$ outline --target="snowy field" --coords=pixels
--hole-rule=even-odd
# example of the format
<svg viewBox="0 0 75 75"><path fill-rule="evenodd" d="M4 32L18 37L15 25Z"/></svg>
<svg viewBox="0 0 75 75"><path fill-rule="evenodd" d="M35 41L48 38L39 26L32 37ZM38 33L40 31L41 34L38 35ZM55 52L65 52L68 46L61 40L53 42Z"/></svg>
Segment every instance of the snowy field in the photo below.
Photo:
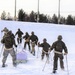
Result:
<svg viewBox="0 0 75 75"><path fill-rule="evenodd" d="M63 71L60 69L60 65L58 61L58 68L57 73L56 75L75 75L74 71L75 73L75 26L61 25L52 24L44 23L31 23L25 22L5 21L0 21L0 31L5 27L7 27L10 31L11 29L14 34L15 34L18 28L20 28L24 33L25 35L25 32L28 32L30 35L33 30L36 36L37 35L39 39L39 42L42 42L43 38L47 38L47 41L51 46L53 42L57 40L58 35L62 35L63 39L64 43L65 42L68 49L68 53L69 52L67 56L67 63L66 60L66 56L64 56L64 59L65 71ZM46 56L45 58L42 62L41 57L41 50L43 49L39 48L39 50L37 46L36 47L36 54L34 57L28 50L28 46L26 50L26 51L28 59L27 63L22 64L18 64L17 67L13 67L11 58L10 54L8 57L6 63L8 66L4 68L1 67L2 65L2 58L3 56L1 50L2 52L2 44L0 43L0 75L52 75L51 72L52 72L53 64L53 52L50 53L49 64L47 61L45 68L44 67L45 64L46 60ZM17 48L17 50L18 52L22 50L23 48L24 41L23 39L21 46ZM3 33L0 32L0 39L2 39ZM67 69L67 64L68 66L68 72ZM43 67L44 68L44 72L43 69ZM68 73L69 71L69 74Z"/></svg>

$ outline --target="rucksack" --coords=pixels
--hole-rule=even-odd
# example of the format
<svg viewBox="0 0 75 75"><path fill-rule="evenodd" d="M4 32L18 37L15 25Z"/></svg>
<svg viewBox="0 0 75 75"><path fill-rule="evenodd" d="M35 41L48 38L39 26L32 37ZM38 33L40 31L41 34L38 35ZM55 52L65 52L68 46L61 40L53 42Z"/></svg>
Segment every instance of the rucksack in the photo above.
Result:
<svg viewBox="0 0 75 75"><path fill-rule="evenodd" d="M58 41L56 44L56 49L58 50L62 50L63 49L63 45L61 41Z"/></svg>
<svg viewBox="0 0 75 75"><path fill-rule="evenodd" d="M13 36L9 36L5 38L5 42L6 46L10 48L11 47L13 46L14 42L13 43L14 39L14 38L11 37Z"/></svg>

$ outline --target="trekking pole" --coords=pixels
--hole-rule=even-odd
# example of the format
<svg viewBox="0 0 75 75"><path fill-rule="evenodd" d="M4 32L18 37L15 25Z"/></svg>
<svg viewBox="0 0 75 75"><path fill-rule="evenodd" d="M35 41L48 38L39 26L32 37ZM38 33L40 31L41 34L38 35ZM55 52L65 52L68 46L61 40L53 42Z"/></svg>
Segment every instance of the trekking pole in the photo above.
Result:
<svg viewBox="0 0 75 75"><path fill-rule="evenodd" d="M4 45L2 45L2 48L0 54L0 58L3 51Z"/></svg>
<svg viewBox="0 0 75 75"><path fill-rule="evenodd" d="M43 68L42 71L44 71L46 65L49 59L49 57L47 57L47 59ZM49 52L49 54L50 54L50 53Z"/></svg>
<svg viewBox="0 0 75 75"><path fill-rule="evenodd" d="M67 55L66 54L66 59L67 71L67 75L69 75L68 63Z"/></svg>
<svg viewBox="0 0 75 75"><path fill-rule="evenodd" d="M38 59L39 48L38 46L37 57Z"/></svg>
<svg viewBox="0 0 75 75"><path fill-rule="evenodd" d="M46 64L48 60L49 59L47 59L43 68L42 71L44 71Z"/></svg>
<svg viewBox="0 0 75 75"><path fill-rule="evenodd" d="M1 39L2 37L2 31L1 33Z"/></svg>
<svg viewBox="0 0 75 75"><path fill-rule="evenodd" d="M17 47L15 47L15 52L17 55Z"/></svg>
<svg viewBox="0 0 75 75"><path fill-rule="evenodd" d="M48 57L42 70L43 71L44 71L46 64L48 60Z"/></svg>
<svg viewBox="0 0 75 75"><path fill-rule="evenodd" d="M2 31L1 34L0 38L2 39ZM0 43L1 45L1 40Z"/></svg>

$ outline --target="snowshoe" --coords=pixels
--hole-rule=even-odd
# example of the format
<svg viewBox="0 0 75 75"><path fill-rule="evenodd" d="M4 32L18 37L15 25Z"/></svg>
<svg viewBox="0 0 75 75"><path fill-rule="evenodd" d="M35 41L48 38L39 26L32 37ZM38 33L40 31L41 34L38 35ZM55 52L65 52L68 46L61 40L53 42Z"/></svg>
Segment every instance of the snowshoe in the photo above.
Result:
<svg viewBox="0 0 75 75"><path fill-rule="evenodd" d="M52 74L53 72L55 75L56 71L57 70L53 70Z"/></svg>
<svg viewBox="0 0 75 75"><path fill-rule="evenodd" d="M3 68L7 66L7 65L3 63L2 66Z"/></svg>
<svg viewBox="0 0 75 75"><path fill-rule="evenodd" d="M16 67L18 65L15 63L13 63L13 66Z"/></svg>
<svg viewBox="0 0 75 75"><path fill-rule="evenodd" d="M5 64L2 64L2 67L5 67Z"/></svg>
<svg viewBox="0 0 75 75"><path fill-rule="evenodd" d="M63 69L62 67L61 70L65 71L64 67Z"/></svg>

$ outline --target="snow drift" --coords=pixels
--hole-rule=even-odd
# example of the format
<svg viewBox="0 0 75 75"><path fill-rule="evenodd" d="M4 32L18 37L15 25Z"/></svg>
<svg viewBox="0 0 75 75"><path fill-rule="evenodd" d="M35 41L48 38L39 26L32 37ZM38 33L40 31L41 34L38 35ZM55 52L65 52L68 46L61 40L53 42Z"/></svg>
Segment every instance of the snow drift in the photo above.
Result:
<svg viewBox="0 0 75 75"><path fill-rule="evenodd" d="M14 34L15 34L18 28L20 28L24 33L27 32L28 32L30 35L33 30L38 37L40 42L42 42L43 38L47 38L47 41L51 46L53 42L57 40L57 36L60 35L62 35L63 39L63 40L66 44L68 49L68 53L69 51L67 58L68 56L68 64L67 62L69 70L69 75L74 75L75 69L74 70L75 64L75 49L74 51L75 45L75 26L61 25L54 24L42 23L34 23L26 22L10 21L2 21L1 19L0 24L0 31L5 27L7 27L10 31L11 29ZM2 63L0 63L0 74L3 75L11 75L9 74L14 75L51 75L52 70L53 66L53 52L50 53L50 61L49 65L48 62L45 67L44 71L42 71L44 65L46 61L46 57L42 62L41 59L41 48L38 49L37 45L36 48L36 56L34 56L31 54L30 53L28 50L28 47L26 50L28 61L28 62L24 64L19 64L15 69L12 65L11 56L9 55L6 63L8 64L8 67L4 68L1 68ZM58 68L57 75L68 75L67 70L66 62L66 58L64 55L64 59L65 71L63 71L60 69L60 65L59 63ZM2 55L1 51L2 49L2 45L0 42L0 53L1 53L0 62L2 62L3 55ZM22 50L22 49L24 45L24 40L23 40L20 48L17 48L21 50ZM3 33L0 32L0 39L2 39ZM38 55L38 59L37 57ZM16 41L16 38L15 39Z"/></svg>

